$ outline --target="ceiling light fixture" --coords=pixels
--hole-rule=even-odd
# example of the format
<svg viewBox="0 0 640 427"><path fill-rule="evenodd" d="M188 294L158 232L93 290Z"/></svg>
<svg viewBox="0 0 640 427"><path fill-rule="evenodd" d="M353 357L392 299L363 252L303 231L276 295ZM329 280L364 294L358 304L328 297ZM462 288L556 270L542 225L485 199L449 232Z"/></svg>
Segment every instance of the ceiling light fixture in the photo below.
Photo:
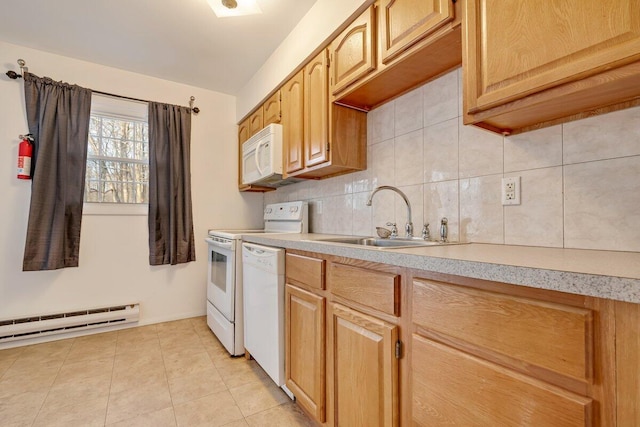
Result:
<svg viewBox="0 0 640 427"><path fill-rule="evenodd" d="M242 16L256 14L261 14L262 12L256 0L207 0L208 3L213 10L217 17L221 17Z"/></svg>
<svg viewBox="0 0 640 427"><path fill-rule="evenodd" d="M227 7L229 9L233 9L237 7L237 1L235 0L221 0L223 6Z"/></svg>

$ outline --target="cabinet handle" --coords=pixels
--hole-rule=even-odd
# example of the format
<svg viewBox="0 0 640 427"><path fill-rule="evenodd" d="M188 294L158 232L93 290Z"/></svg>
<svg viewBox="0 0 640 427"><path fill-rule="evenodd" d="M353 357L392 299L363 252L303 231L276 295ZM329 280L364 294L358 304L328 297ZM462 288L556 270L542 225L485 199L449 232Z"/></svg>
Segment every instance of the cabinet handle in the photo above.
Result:
<svg viewBox="0 0 640 427"><path fill-rule="evenodd" d="M402 344L400 340L399 339L396 343L395 348L395 355L396 359L400 359L401 358L402 348Z"/></svg>

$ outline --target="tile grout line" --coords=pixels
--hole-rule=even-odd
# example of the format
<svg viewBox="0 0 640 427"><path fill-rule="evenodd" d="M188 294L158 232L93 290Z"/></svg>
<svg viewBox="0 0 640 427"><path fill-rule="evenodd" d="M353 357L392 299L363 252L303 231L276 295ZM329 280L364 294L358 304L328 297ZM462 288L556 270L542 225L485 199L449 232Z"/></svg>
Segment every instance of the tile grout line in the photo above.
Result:
<svg viewBox="0 0 640 427"><path fill-rule="evenodd" d="M64 359L57 371L53 381L49 386L46 394L30 426L34 426L41 411L44 406L53 386L59 375L62 368L66 362L68 357L71 350L75 344L76 338L70 338L73 340L71 345L69 349L65 355ZM56 341L51 341L54 342Z"/></svg>
<svg viewBox="0 0 640 427"><path fill-rule="evenodd" d="M112 367L111 377L109 385L109 391L107 397L107 404L105 408L104 419L104 423L102 424L106 426L109 406L109 405L111 398L111 390L113 382L113 380L115 372L115 361L117 353L118 340L119 338L120 332L119 330L116 336L116 341L115 345L113 358Z"/></svg>

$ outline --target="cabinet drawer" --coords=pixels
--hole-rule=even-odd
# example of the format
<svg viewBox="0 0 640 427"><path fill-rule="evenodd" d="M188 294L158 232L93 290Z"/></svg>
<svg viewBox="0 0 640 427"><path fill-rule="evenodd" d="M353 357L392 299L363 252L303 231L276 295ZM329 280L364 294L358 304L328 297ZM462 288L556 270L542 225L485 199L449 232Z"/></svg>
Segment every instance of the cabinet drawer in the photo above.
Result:
<svg viewBox="0 0 640 427"><path fill-rule="evenodd" d="M367 306L388 314L400 316L400 275L396 274L377 271L345 265L344 264L330 263L329 272L330 289L333 294L344 298Z"/></svg>
<svg viewBox="0 0 640 427"><path fill-rule="evenodd" d="M321 259L286 253L286 277L288 282L306 285L318 289L325 289L325 261Z"/></svg>
<svg viewBox="0 0 640 427"><path fill-rule="evenodd" d="M413 425L431 426L440 425L454 425L474 427L495 426L515 427L524 426L536 426L573 427L593 425L592 414L592 400L566 391L474 357L436 342L414 335L412 341L412 367L411 371L413 390L412 415Z"/></svg>
<svg viewBox="0 0 640 427"><path fill-rule="evenodd" d="M413 281L413 323L422 328L452 337L515 359L529 365L541 367L553 372L583 381L591 379L593 375L593 316L590 310L491 292L473 289L420 279Z"/></svg>

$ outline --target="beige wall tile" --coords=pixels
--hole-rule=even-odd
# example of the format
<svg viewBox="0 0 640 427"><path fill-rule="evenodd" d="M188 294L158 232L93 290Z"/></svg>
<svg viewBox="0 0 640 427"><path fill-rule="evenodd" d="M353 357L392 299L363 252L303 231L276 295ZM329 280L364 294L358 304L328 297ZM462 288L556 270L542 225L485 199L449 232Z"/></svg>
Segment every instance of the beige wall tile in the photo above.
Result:
<svg viewBox="0 0 640 427"><path fill-rule="evenodd" d="M386 226L386 222L397 222L395 215L395 203L397 195L390 191L383 191L376 193L373 199L371 209L372 207L372 224L373 232L375 232L375 227L380 226L390 228Z"/></svg>
<svg viewBox="0 0 640 427"><path fill-rule="evenodd" d="M437 232L442 215L449 219L450 239L558 247L591 248L638 251L638 245L632 242L634 233L623 233L620 239L607 239L600 236L616 235L614 216L618 216L625 226L638 229L630 218L635 218L637 209L633 198L634 184L622 183L625 192L632 194L622 201L616 199L619 178L632 176L628 165L617 171L597 160L640 156L640 107L633 108L506 137L472 126L462 125L462 71L457 69L369 112L367 117L368 129L368 169L340 178L305 183L305 191L297 192L294 187L265 194L265 203L307 197L310 202L311 231L366 235L375 234L375 226L384 226L387 221L396 222L401 232L404 220L403 206L390 194L377 195L369 214L363 203L374 188L381 185L391 185L402 188L423 184L423 219L431 223L432 235ZM523 176L522 205L517 207L501 207L499 178L505 174ZM602 206L604 213L590 212L591 207L572 201L577 196L585 198L593 185L604 195L591 205ZM351 220L343 221L349 214L342 205L325 209L330 198L352 194ZM546 174L571 176L584 168L602 183L595 185L586 176L579 180L555 180ZM423 148L416 147L415 134L423 134ZM316 214L314 204L323 202L323 215ZM421 230L421 223L414 214L415 235ZM593 161L593 165L574 168L574 164ZM417 106L416 99L421 93L423 105ZM422 125L415 112L422 111Z"/></svg>
<svg viewBox="0 0 640 427"><path fill-rule="evenodd" d="M640 107L636 107L563 124L564 160L564 164L569 164L627 156L640 155Z"/></svg>
<svg viewBox="0 0 640 427"><path fill-rule="evenodd" d="M504 244L503 222L503 208L501 202L501 181L502 175L492 175L482 177L460 180L460 240L466 242L491 243Z"/></svg>
<svg viewBox="0 0 640 427"><path fill-rule="evenodd" d="M429 227L432 240L439 240L441 218L446 217L448 221L448 240L453 241L460 241L459 228L459 211L458 188L458 180L424 184L424 223L429 223ZM422 230L422 226L418 231Z"/></svg>
<svg viewBox="0 0 640 427"><path fill-rule="evenodd" d="M394 185L395 181L395 170L394 165L395 159L394 155L395 145L393 138L372 146L371 145L370 157L368 160L368 167L371 172L371 188L381 185Z"/></svg>
<svg viewBox="0 0 640 427"><path fill-rule="evenodd" d="M423 184L424 169L423 138L423 131L421 129L395 137L395 149L394 153L395 167L395 178L396 186L403 185Z"/></svg>
<svg viewBox="0 0 640 427"><path fill-rule="evenodd" d="M438 123L458 117L460 109L459 103L460 99L459 78L459 70L455 70L423 86L424 117L423 122L425 127L433 124Z"/></svg>
<svg viewBox="0 0 640 427"><path fill-rule="evenodd" d="M389 102L368 113L367 118L368 133L367 140L369 144L374 144L394 137L395 111L395 105L393 102Z"/></svg>
<svg viewBox="0 0 640 427"><path fill-rule="evenodd" d="M558 125L504 138L504 172L520 171L524 170L549 167L562 165L562 126Z"/></svg>
<svg viewBox="0 0 640 427"><path fill-rule="evenodd" d="M640 156L623 158L564 166L564 201L565 247L574 248L632 251L640 251L640 170Z"/></svg>
<svg viewBox="0 0 640 427"><path fill-rule="evenodd" d="M353 198L352 194L347 194L345 195L330 197L323 199L322 229L324 233L335 234L352 234L353 228Z"/></svg>
<svg viewBox="0 0 640 427"><path fill-rule="evenodd" d="M455 118L429 126L424 129L424 183L458 179L459 156L458 141L458 119Z"/></svg>
<svg viewBox="0 0 640 427"><path fill-rule="evenodd" d="M508 176L521 176L521 205L509 206L504 206L504 232L506 244L553 247L563 247L563 229L562 212L563 208L562 189L562 167L554 167L520 172L504 175Z"/></svg>
<svg viewBox="0 0 640 427"><path fill-rule="evenodd" d="M463 126L461 117L459 120L459 174L460 178L464 178L475 177L499 173L503 173L503 136L472 126Z"/></svg>
<svg viewBox="0 0 640 427"><path fill-rule="evenodd" d="M394 135L397 137L423 128L423 91L421 87L407 93L401 97L395 100L395 126Z"/></svg>
<svg viewBox="0 0 640 427"><path fill-rule="evenodd" d="M412 213L412 220L414 229L413 236L419 236L422 226L424 193L423 195L423 184L416 185L397 187L406 195L410 202ZM398 229L398 233L401 237L405 237L405 225L407 221L407 207L403 199L398 195L396 195L395 203L395 216Z"/></svg>
<svg viewBox="0 0 640 427"><path fill-rule="evenodd" d="M355 193L367 191L371 191L373 187L372 184L371 173L371 169L367 168L366 170L356 172L350 175L353 181L353 192ZM372 148L370 145L367 150L367 158L371 160L371 152Z"/></svg>
<svg viewBox="0 0 640 427"><path fill-rule="evenodd" d="M372 208L366 205L370 192L353 193L353 234L365 236L372 234Z"/></svg>

